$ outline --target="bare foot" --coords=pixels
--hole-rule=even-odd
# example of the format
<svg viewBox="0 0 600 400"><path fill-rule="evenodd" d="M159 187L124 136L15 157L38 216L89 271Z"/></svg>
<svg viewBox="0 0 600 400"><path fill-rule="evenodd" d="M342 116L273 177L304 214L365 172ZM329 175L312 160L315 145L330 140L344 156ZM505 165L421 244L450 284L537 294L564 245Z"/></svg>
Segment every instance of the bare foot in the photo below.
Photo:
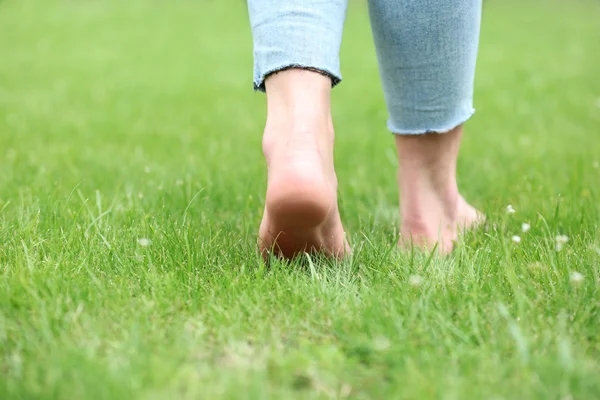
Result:
<svg viewBox="0 0 600 400"><path fill-rule="evenodd" d="M476 226L484 221L484 216L478 211L470 205L460 196L457 204L451 208L444 206L445 200L440 198L436 200L437 204L424 214L418 211L406 211L402 220L400 235L399 246L406 248L413 246L420 249L430 250L434 248L437 243L437 250L442 254L449 254L453 249L454 243L464 231Z"/></svg>
<svg viewBox="0 0 600 400"><path fill-rule="evenodd" d="M316 149L303 148L291 140L280 148L269 151L266 155L268 162L268 183L265 210L259 233L261 253L266 254L270 251L285 258L291 258L304 252L322 252L330 256L340 257L349 250L346 244L337 204L337 182L334 174L327 174L324 167Z"/></svg>
<svg viewBox="0 0 600 400"><path fill-rule="evenodd" d="M333 128L329 111L329 92L331 84L328 78L314 72L295 70L289 70L270 77L267 82L269 116L263 139L263 147L268 169L268 177L265 209L259 232L259 249L265 258L271 253L284 258L291 258L304 252L320 252L338 259L350 251L339 215L337 200L337 181L333 164ZM315 95L320 98L310 100Z"/></svg>
<svg viewBox="0 0 600 400"><path fill-rule="evenodd" d="M414 136L397 136L396 141L400 163L398 182L400 190L401 218L402 219L399 246L406 248L413 246L430 250L437 244L438 251L443 255L452 251L454 243L462 232L483 221L483 215L465 201L458 191L456 180L456 163L462 135L462 125L447 133L441 134L436 133Z"/></svg>

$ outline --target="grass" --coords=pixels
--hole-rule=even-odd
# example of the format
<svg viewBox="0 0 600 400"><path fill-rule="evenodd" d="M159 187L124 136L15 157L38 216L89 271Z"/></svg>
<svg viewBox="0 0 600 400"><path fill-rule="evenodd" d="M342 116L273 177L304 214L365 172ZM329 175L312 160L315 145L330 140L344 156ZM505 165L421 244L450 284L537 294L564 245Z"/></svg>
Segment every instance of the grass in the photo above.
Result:
<svg viewBox="0 0 600 400"><path fill-rule="evenodd" d="M396 251L397 201L393 142L385 129L386 116L364 3L350 5L342 52L343 84L333 92L337 139L336 155L343 217L356 253L351 259L335 265L324 260L264 267L254 249L265 189L265 171L260 145L265 109L263 95L251 92L252 49L245 5L240 1L61 1L5 0L0 3L0 341L0 399L388 398L587 399L600 398L600 151L599 6L597 2L486 2L476 83L476 115L468 124L459 169L463 194L489 216L490 230L471 232L452 256L441 259ZM562 251L556 251L555 236L570 237ZM520 232L523 221L532 224L529 233ZM523 237L519 245L510 241L513 234ZM507 215L508 203L517 210Z"/></svg>

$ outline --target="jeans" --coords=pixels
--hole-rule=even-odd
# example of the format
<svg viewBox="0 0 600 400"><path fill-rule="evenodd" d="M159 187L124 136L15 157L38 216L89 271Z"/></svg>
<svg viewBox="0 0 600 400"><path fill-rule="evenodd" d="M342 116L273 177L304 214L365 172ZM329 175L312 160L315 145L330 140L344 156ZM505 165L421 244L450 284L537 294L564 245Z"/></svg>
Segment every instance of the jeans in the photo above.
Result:
<svg viewBox="0 0 600 400"><path fill-rule="evenodd" d="M473 86L481 17L481 0L369 0L369 12L388 115L388 127L394 134L421 134L431 132L446 132L463 123L473 115ZM264 80L270 74L292 67L312 69L330 77L333 87L341 81L339 53L347 4L347 0L247 0L254 43L254 88L264 92Z"/></svg>

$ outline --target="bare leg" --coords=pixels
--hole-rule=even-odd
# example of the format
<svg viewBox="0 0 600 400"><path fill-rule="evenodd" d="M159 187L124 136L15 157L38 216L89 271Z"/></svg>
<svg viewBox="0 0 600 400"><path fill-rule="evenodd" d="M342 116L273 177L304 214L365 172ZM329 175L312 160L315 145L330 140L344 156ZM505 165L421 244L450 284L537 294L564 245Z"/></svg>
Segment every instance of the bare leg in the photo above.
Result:
<svg viewBox="0 0 600 400"><path fill-rule="evenodd" d="M396 135L395 139L400 163L398 182L400 192L401 216L402 220L400 245L405 247L413 245L430 249L437 243L441 253L447 253L452 250L453 244L462 230L470 227L482 219L481 215L463 199L459 192L456 180L456 164L462 136L462 124L447 133L441 134L434 133L422 135Z"/></svg>
<svg viewBox="0 0 600 400"><path fill-rule="evenodd" d="M456 164L462 133L462 124L473 115L473 89L481 19L481 0L436 0L418 1L369 0L370 18L389 118L387 127L394 134L400 161L398 180L400 191L402 226L401 231L403 237L400 244L404 246L411 243L430 248L438 242L441 252L449 252L461 229L471 226L478 218L478 213L464 201L458 190L456 180Z"/></svg>
<svg viewBox="0 0 600 400"><path fill-rule="evenodd" d="M268 169L268 179L265 209L259 233L261 253L266 257L271 250L279 256L290 258L303 252L318 251L334 257L340 257L349 251L340 219L337 202L337 182L333 162L334 133L330 110L331 79L319 73L300 69L289 69L269 76L266 81L267 103L267 120L263 138L263 147Z"/></svg>

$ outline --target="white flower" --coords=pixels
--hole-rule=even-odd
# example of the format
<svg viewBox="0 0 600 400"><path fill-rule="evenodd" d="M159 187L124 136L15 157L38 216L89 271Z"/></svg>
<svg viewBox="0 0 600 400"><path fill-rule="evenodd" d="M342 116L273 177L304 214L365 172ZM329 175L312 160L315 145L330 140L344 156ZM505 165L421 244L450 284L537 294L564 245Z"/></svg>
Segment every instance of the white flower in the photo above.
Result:
<svg viewBox="0 0 600 400"><path fill-rule="evenodd" d="M137 241L140 246L145 247L149 246L153 243L152 242L150 239L146 238L141 238Z"/></svg>
<svg viewBox="0 0 600 400"><path fill-rule="evenodd" d="M507 213L511 214L515 213L515 210L512 205L509 204L506 209Z"/></svg>
<svg viewBox="0 0 600 400"><path fill-rule="evenodd" d="M564 235L559 235L555 237L556 243L556 251L561 251L564 246L568 241L568 236Z"/></svg>
<svg viewBox="0 0 600 400"><path fill-rule="evenodd" d="M409 285L415 288L419 287L423 281L423 279L421 276L417 275L411 275L409 278Z"/></svg>
<svg viewBox="0 0 600 400"><path fill-rule="evenodd" d="M531 226L527 223L523 223L521 227L522 232L525 233L529 231Z"/></svg>
<svg viewBox="0 0 600 400"><path fill-rule="evenodd" d="M516 235L512 236L512 241L515 243L520 243L521 241L521 237Z"/></svg>
<svg viewBox="0 0 600 400"><path fill-rule="evenodd" d="M149 166L145 166L144 171L146 173L150 173L151 171L151 170Z"/></svg>
<svg viewBox="0 0 600 400"><path fill-rule="evenodd" d="M598 169L600 167L600 163L598 161L594 161L592 165L593 165L593 168Z"/></svg>
<svg viewBox="0 0 600 400"><path fill-rule="evenodd" d="M570 274L570 282L573 284L577 285L582 283L584 279L584 275L580 273L575 271Z"/></svg>
<svg viewBox="0 0 600 400"><path fill-rule="evenodd" d="M379 351L384 351L388 349L391 345L391 343L389 339L384 336L377 336L374 341L374 348Z"/></svg>

